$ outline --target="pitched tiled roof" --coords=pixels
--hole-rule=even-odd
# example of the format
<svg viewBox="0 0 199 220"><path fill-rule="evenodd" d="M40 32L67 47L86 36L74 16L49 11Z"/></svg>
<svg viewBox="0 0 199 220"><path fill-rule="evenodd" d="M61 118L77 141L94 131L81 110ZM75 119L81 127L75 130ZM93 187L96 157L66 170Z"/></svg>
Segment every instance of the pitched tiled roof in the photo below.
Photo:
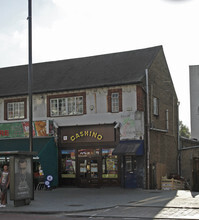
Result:
<svg viewBox="0 0 199 220"><path fill-rule="evenodd" d="M145 74L145 69L150 67L150 66L158 52L162 49L162 45L154 47L143 49L109 54L80 58L33 64L33 93L41 93L59 91L66 91L80 89L93 88L105 86L111 86L140 83ZM28 94L28 65L0 68L0 97L19 95L24 95Z"/></svg>

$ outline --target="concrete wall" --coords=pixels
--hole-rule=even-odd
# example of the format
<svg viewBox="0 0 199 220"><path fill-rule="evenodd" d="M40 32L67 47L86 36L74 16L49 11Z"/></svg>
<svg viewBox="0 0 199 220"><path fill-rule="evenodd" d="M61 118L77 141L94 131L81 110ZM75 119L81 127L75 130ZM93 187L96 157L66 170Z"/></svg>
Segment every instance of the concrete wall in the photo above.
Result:
<svg viewBox="0 0 199 220"><path fill-rule="evenodd" d="M191 66L189 67L190 79L190 101L191 123L191 137L194 138L199 139L199 97L199 65L194 65L196 66Z"/></svg>

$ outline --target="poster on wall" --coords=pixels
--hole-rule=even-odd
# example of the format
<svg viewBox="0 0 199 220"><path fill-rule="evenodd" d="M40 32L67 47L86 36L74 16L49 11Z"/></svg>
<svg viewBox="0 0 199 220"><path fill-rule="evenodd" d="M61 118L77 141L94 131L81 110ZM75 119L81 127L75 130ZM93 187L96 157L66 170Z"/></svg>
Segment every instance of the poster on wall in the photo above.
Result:
<svg viewBox="0 0 199 220"><path fill-rule="evenodd" d="M0 124L0 139L13 138L24 138L29 137L29 122L15 122L11 123L4 123ZM45 121L37 121L33 122L32 126L33 130L33 135L34 137L47 136L53 136L54 134L54 132L53 121L49 120Z"/></svg>

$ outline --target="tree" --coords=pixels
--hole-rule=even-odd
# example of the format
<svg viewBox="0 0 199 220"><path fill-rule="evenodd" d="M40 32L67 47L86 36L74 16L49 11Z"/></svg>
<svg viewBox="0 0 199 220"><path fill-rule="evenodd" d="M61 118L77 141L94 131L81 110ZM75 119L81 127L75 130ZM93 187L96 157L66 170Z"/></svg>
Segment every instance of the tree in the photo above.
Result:
<svg viewBox="0 0 199 220"><path fill-rule="evenodd" d="M186 125L184 125L182 121L179 121L179 134L181 137L190 138L191 136L189 129Z"/></svg>

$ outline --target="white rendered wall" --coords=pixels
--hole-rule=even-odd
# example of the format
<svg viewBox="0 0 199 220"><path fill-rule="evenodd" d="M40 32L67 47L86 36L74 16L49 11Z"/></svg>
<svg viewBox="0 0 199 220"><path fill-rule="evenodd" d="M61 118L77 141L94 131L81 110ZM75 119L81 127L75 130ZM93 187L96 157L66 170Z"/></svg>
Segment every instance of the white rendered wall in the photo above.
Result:
<svg viewBox="0 0 199 220"><path fill-rule="evenodd" d="M47 95L65 94L67 93L60 93L33 95L33 121L46 120L54 120L58 126L75 126L82 125L105 124L113 123L115 122L120 123L121 139L138 139L143 138L144 134L144 116L143 112L137 112L136 87L135 85L128 85L130 86L125 86L106 88L90 89L86 90L86 114L78 116L52 117L47 118ZM113 89L117 89L122 88L122 105L123 111L118 113L112 113L108 112L108 102L107 97L108 93L108 89ZM13 121L4 121L4 103L3 99L0 99L0 123L15 122L19 122L19 120ZM28 111L28 96L27 99L27 119L22 121L28 121L29 116ZM74 91L77 92L85 92L85 90Z"/></svg>

